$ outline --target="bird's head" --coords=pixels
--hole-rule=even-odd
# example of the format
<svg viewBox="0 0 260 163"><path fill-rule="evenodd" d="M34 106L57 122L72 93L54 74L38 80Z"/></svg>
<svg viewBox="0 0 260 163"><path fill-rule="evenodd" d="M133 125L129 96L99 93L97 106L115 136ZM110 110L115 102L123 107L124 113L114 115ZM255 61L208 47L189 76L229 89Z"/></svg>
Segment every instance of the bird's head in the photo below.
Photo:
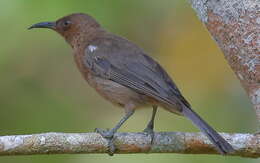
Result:
<svg viewBox="0 0 260 163"><path fill-rule="evenodd" d="M50 22L43 22L35 24L28 28L28 29L39 28L46 28L51 29L57 32L62 35L65 39L65 40L71 44L75 43L76 40L80 39L83 41L88 41L84 39L91 39L97 32L101 30L99 23L93 18L90 16L86 14L79 13L75 13L61 18L56 21Z"/></svg>

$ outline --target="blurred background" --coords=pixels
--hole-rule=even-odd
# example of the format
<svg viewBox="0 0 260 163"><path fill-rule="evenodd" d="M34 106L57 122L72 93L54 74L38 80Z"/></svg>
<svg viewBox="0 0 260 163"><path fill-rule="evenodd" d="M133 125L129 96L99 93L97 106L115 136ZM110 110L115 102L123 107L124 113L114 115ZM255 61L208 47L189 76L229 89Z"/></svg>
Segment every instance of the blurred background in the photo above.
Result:
<svg viewBox="0 0 260 163"><path fill-rule="evenodd" d="M49 30L26 30L30 25L43 21L51 21L74 12L81 12L88 13L97 19L105 28L114 33L124 36L141 46L148 53L158 60L174 79L178 86L197 112L219 132L255 132L256 128L255 115L246 94L225 60L223 55L205 28L199 20L187 1L157 0L131 0L127 1L117 0L110 1L104 0L80 0L76 1L70 0L57 1L49 0L42 1L28 0L0 0L0 7L0 103L0 135L25 134L49 132L92 132L96 127L105 128L111 128L116 124L123 114L123 110L116 109L111 104L99 97L95 91L87 85L76 68L71 54L72 50L60 36ZM53 155L0 157L0 163L46 163L55 163L60 162L69 163L130 162L147 162L151 163L162 162L176 163L195 162L216 162L240 163L245 162L256 163L257 160L235 157L223 157L210 155L152 154L134 154L109 156L105 154L83 154L79 155ZM180 131L195 132L199 131L188 120L160 109L156 118L155 131ZM152 110L146 109L137 111L120 130L135 132L143 130L150 118Z"/></svg>

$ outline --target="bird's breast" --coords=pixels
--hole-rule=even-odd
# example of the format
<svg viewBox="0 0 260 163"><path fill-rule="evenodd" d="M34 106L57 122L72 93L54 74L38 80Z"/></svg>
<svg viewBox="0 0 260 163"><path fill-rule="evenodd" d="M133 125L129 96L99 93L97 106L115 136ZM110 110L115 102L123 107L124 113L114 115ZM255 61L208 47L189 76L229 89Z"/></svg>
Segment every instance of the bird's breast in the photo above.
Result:
<svg viewBox="0 0 260 163"><path fill-rule="evenodd" d="M76 63L77 67L85 79L87 80L87 77L89 73L89 71L88 67L84 65L84 59L85 61L84 52L85 51L81 52L81 50L75 50L73 54L75 63Z"/></svg>

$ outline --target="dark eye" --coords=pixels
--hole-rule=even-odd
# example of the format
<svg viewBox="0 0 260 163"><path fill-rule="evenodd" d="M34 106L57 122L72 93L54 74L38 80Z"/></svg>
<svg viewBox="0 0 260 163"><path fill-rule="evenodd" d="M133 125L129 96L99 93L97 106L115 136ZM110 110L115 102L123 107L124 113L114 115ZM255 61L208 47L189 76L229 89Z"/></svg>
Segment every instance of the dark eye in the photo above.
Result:
<svg viewBox="0 0 260 163"><path fill-rule="evenodd" d="M65 21L64 20L63 25L64 27L68 27L71 23L71 21L67 21L69 20Z"/></svg>

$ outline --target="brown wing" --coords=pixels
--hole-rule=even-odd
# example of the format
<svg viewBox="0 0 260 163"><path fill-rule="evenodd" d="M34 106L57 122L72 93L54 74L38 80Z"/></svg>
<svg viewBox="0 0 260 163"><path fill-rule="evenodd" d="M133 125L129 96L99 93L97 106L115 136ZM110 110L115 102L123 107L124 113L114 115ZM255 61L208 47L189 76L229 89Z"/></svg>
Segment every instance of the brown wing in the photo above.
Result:
<svg viewBox="0 0 260 163"><path fill-rule="evenodd" d="M130 88L133 89L139 93L147 95L170 105L174 105L174 106L183 104L190 107L189 103L186 101L174 83L168 75L159 64L150 57L144 53L141 49L127 40L119 37L115 38L109 38L97 40L90 45L95 46L97 50L91 51L86 47L85 54L85 65L96 75L113 81ZM181 107L176 108L181 110Z"/></svg>

